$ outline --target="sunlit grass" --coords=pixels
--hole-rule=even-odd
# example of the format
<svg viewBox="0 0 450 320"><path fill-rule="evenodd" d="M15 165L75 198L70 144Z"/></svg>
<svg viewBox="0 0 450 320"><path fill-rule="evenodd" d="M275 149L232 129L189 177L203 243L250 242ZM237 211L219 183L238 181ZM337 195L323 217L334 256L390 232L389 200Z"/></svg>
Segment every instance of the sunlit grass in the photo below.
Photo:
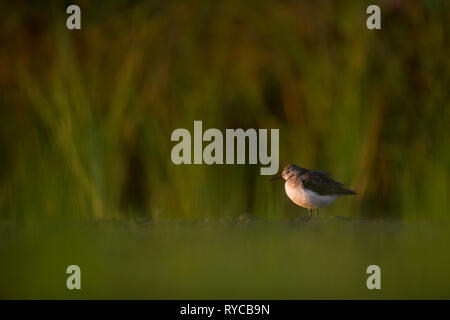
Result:
<svg viewBox="0 0 450 320"><path fill-rule="evenodd" d="M364 28L361 12L365 12L364 3L326 2L258 3L227 1L206 5L203 1L189 3L156 1L152 3L83 3L83 32L69 32L58 24L64 24L64 11L57 2L45 9L35 6L29 10L3 9L11 13L0 32L32 37L34 49L28 50L26 41L7 41L3 50L5 73L13 77L2 98L1 119L2 162L0 180L1 219L61 218L102 219L140 217L159 219L199 219L207 217L232 217L248 214L263 218L284 218L297 215L298 209L287 203L280 184L267 184L256 166L174 166L170 158L170 133L181 126L192 131L193 120L202 120L205 127L228 128L280 128L280 166L291 163L332 172L336 179L359 191L356 198L341 200L326 210L331 215L416 218L448 218L449 168L450 162L448 121L449 115L447 87L450 73L445 35L447 1L437 1L431 6L416 2L383 9L383 31L374 33Z"/></svg>

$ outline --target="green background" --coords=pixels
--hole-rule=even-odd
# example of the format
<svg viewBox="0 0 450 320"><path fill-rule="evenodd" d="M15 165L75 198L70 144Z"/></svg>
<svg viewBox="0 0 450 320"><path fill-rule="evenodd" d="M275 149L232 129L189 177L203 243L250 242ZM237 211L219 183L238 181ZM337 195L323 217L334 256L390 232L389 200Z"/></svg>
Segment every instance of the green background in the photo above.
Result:
<svg viewBox="0 0 450 320"><path fill-rule="evenodd" d="M68 31L66 24L68 2L22 1L1 4L0 53L0 297L51 298L336 298L449 298L449 196L450 191L449 106L449 1L389 1L89 1L80 1L82 30ZM203 120L203 128L263 128L280 130L280 168L290 163L331 172L334 178L358 192L357 196L342 198L323 210L316 220L298 219L308 212L288 200L281 181L271 183L259 173L260 165L174 165L170 159L172 130L180 127L193 131L193 120ZM83 274L82 292L74 293L65 289L66 266L79 263ZM380 264L383 275L382 290L376 293L365 288L366 269L369 264ZM366 29L366 7L377 3L381 9L381 30Z"/></svg>

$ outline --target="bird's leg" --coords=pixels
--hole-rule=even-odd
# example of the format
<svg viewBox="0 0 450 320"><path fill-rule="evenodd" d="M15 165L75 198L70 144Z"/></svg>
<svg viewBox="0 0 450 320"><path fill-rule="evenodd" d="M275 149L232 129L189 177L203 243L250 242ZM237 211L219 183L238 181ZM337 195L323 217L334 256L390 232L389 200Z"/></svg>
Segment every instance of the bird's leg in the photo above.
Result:
<svg viewBox="0 0 450 320"><path fill-rule="evenodd" d="M318 218L319 214L319 208L316 208L316 215Z"/></svg>
<svg viewBox="0 0 450 320"><path fill-rule="evenodd" d="M313 212L311 208L308 208L308 210L311 218L313 216Z"/></svg>

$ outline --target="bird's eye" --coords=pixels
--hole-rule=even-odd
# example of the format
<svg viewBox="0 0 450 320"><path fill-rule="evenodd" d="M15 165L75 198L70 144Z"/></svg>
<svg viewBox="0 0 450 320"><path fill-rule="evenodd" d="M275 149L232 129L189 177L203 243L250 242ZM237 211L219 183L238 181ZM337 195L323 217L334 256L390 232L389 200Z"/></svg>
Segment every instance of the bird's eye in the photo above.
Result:
<svg viewBox="0 0 450 320"><path fill-rule="evenodd" d="M287 173L291 172L289 171L291 170L287 170Z"/></svg>

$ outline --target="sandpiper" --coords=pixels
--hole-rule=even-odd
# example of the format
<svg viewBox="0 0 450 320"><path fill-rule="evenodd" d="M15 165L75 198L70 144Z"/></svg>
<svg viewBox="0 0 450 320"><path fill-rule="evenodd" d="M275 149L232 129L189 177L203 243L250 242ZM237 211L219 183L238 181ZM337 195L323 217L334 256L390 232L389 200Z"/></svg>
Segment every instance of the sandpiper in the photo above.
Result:
<svg viewBox="0 0 450 320"><path fill-rule="evenodd" d="M343 184L333 180L330 173L324 171L302 168L294 164L286 166L283 170L282 174L271 179L271 181L281 178L285 179L285 189L286 193L291 200L298 205L308 209L312 217L314 208L316 210L316 214L319 215L319 208L327 206L333 202L337 197L356 194L356 192L346 188Z"/></svg>

